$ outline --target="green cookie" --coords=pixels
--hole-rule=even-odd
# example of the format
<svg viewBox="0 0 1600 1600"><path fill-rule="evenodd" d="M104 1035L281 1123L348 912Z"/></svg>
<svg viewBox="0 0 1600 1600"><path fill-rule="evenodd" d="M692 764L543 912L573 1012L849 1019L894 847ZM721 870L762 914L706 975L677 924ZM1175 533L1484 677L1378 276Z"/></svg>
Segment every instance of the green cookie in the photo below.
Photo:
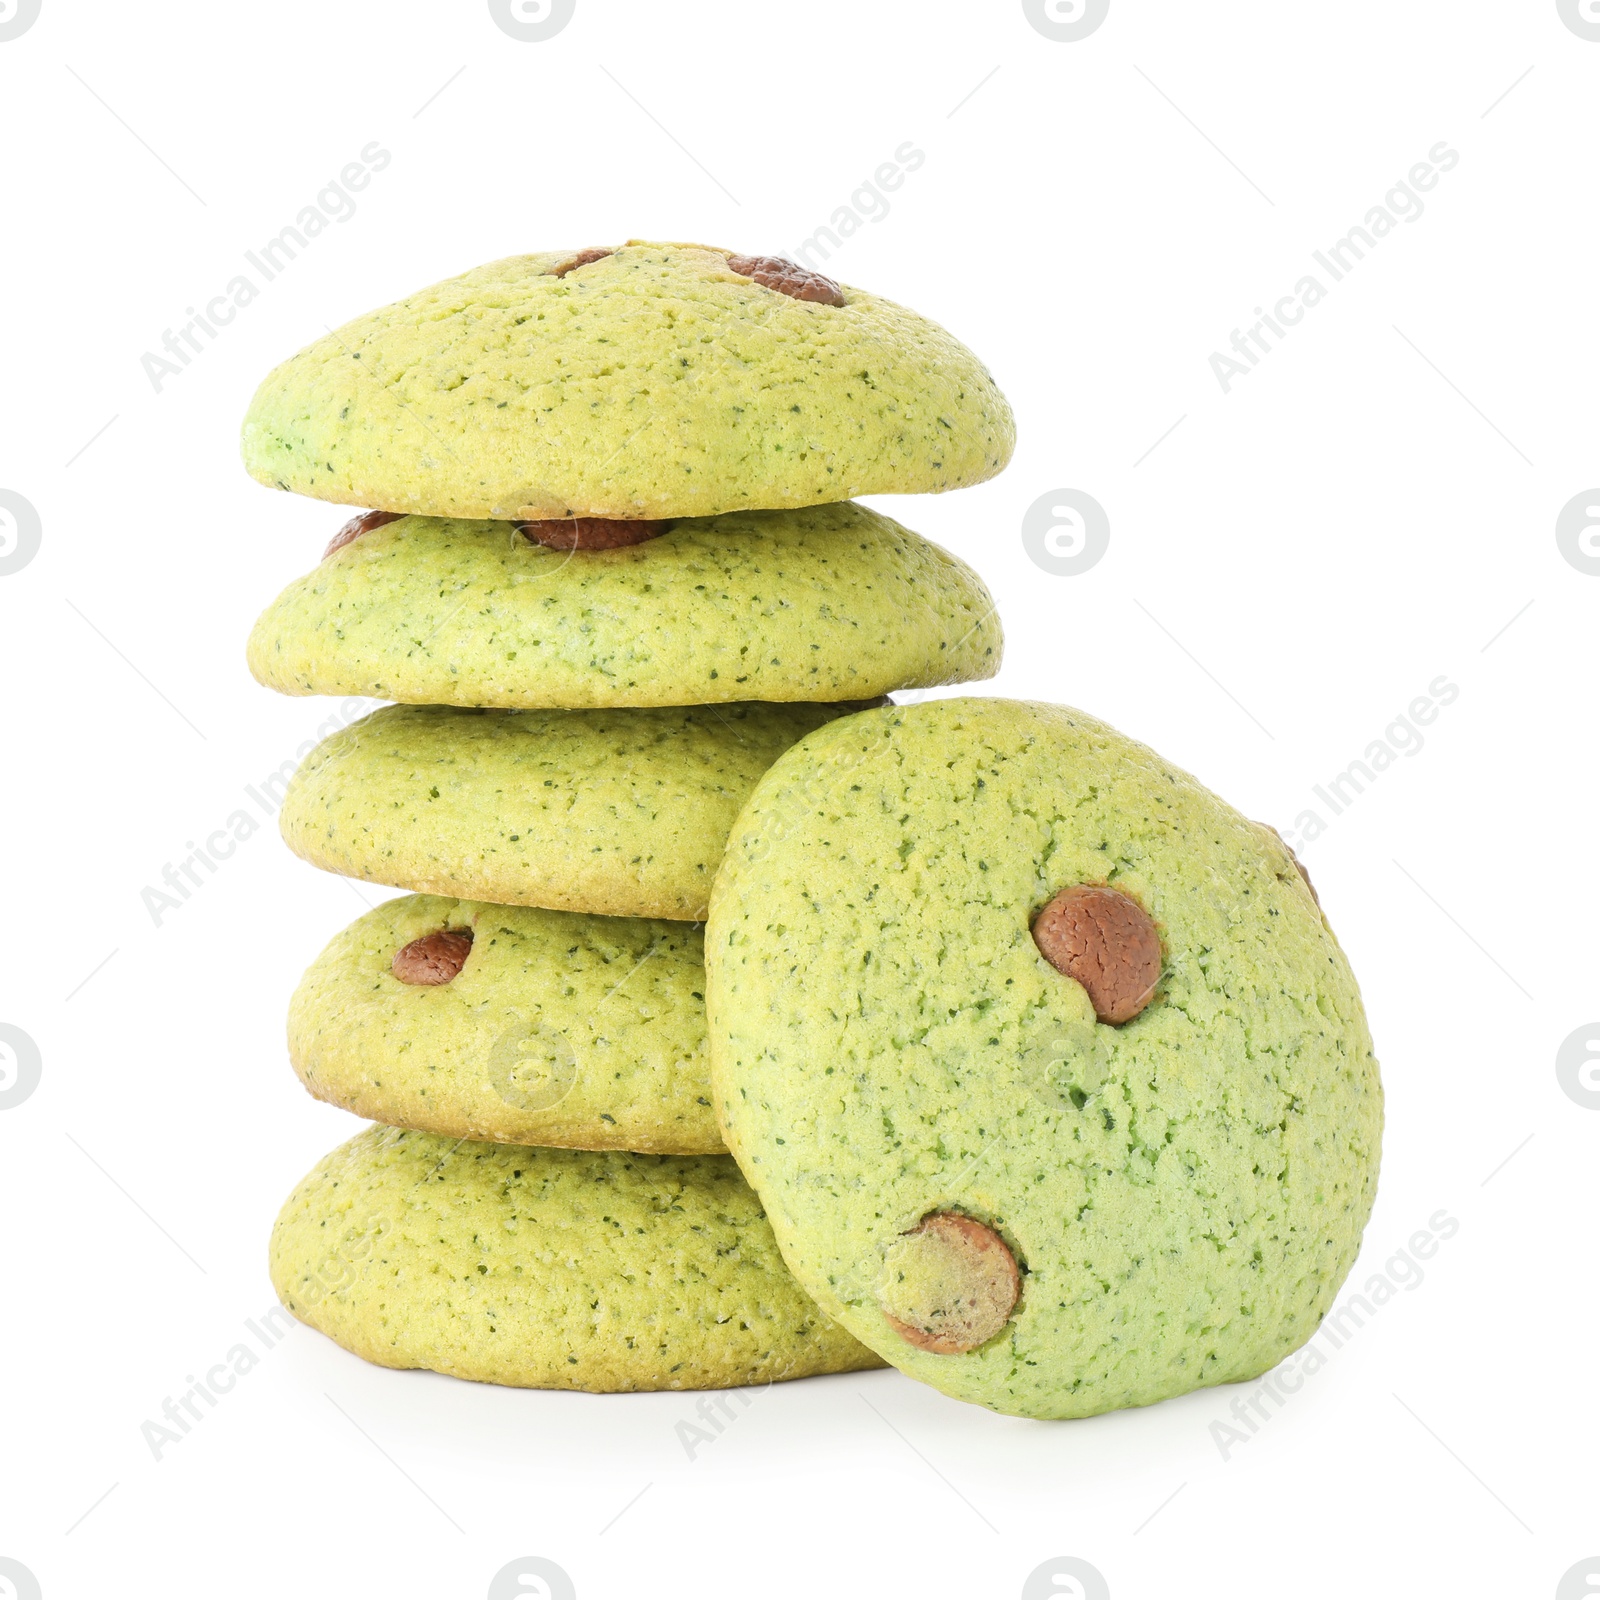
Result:
<svg viewBox="0 0 1600 1600"><path fill-rule="evenodd" d="M510 905L532 904L604 915L702 920L732 822L767 766L800 737L841 713L844 708L799 703L574 711L478 711L419 706L388 706L323 741L297 771L279 815L283 836L295 852L325 870L378 883Z"/></svg>
<svg viewBox="0 0 1600 1600"><path fill-rule="evenodd" d="M700 1154L725 1150L712 1113L706 1052L703 955L700 928L680 922L598 916L407 895L378 906L337 935L305 974L290 1004L290 1060L310 1093L371 1120L457 1138L596 1149ZM464 930L473 936L457 974L443 982L402 981L395 971L396 953L441 930Z"/></svg>
<svg viewBox="0 0 1600 1600"><path fill-rule="evenodd" d="M584 515L629 519L714 515L731 510L794 507L874 493L936 492L982 481L1004 468L1015 442L1011 410L978 359L938 325L862 290L847 289L842 307L796 299L730 269L727 252L699 245L634 242L566 272L578 252L552 251L493 262L357 319L311 345L269 374L254 398L242 430L245 465L264 484L340 503L446 517L540 519Z"/></svg>
<svg viewBox="0 0 1600 1600"><path fill-rule="evenodd" d="M295 1316L366 1360L393 1368L426 1368L466 1379L517 1386L603 1392L734 1387L878 1366L879 1360L823 1315L785 1269L759 1203L727 1156L661 1156L564 1151L456 1141L374 1126L329 1154L293 1192L276 1221L270 1251L270 1273L280 1300Z"/></svg>
<svg viewBox="0 0 1600 1600"><path fill-rule="evenodd" d="M706 936L714 1097L726 1140L766 1206L790 1268L826 1311L902 1370L950 1395L1039 1419L1088 1415L1252 1377L1268 1370L1312 1335L1354 1260L1376 1187L1382 1115L1379 1075L1356 984L1307 884L1281 842L1146 749L1076 710L996 700L949 699L871 711L818 730L777 760L739 818L716 886ZM1077 909L1037 929L1068 965L1059 971L1035 942L1034 918L1064 903ZM1097 1020L1125 1002L1133 1020Z"/></svg>
<svg viewBox="0 0 1600 1600"><path fill-rule="evenodd" d="M609 551L559 552L531 543L510 524L405 518L364 533L286 589L256 623L249 644L250 669L261 682L286 694L357 694L417 704L519 708L687 705L747 700L818 701L869 699L893 690L990 677L1000 667L1001 633L988 590L966 564L877 513L847 502L788 512L739 513L708 522L684 521L647 543Z"/></svg>

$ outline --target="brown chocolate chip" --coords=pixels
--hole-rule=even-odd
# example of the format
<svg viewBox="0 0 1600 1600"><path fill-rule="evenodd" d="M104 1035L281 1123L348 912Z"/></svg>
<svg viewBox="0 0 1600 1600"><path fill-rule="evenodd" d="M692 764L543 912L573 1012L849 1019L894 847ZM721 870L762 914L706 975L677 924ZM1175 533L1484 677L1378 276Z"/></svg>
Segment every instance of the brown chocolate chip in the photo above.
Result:
<svg viewBox="0 0 1600 1600"><path fill-rule="evenodd" d="M1133 1019L1150 1003L1162 972L1162 951L1155 924L1143 907L1128 896L1107 886L1075 885L1058 893L1035 919L1032 936L1047 961L1083 986L1101 1023L1121 1024Z"/></svg>
<svg viewBox="0 0 1600 1600"><path fill-rule="evenodd" d="M463 969L473 946L473 932L467 928L432 932L414 940L397 951L391 963L392 974L402 983L418 986L439 986L451 982Z"/></svg>
<svg viewBox="0 0 1600 1600"><path fill-rule="evenodd" d="M609 248L587 248L579 252L556 267L548 270L546 275L562 278L575 269L608 257L615 252Z"/></svg>
<svg viewBox="0 0 1600 1600"><path fill-rule="evenodd" d="M958 1354L973 1350L995 1336L1007 1323L1020 1295L1020 1274L1012 1251L994 1230L963 1214L937 1211L924 1217L916 1228L898 1238L887 1252L879 1293L880 1304L890 1325L908 1343L935 1354Z"/></svg>
<svg viewBox="0 0 1600 1600"><path fill-rule="evenodd" d="M820 303L840 308L847 303L839 284L825 276L780 257L737 255L728 257L728 265L733 272L752 279L763 286L799 300Z"/></svg>
<svg viewBox="0 0 1600 1600"><path fill-rule="evenodd" d="M1320 898L1307 870L1294 851L1284 840L1276 828L1269 824L1258 821L1255 825L1272 834L1282 847L1298 871L1312 897L1315 904L1320 908Z"/></svg>
<svg viewBox="0 0 1600 1600"><path fill-rule="evenodd" d="M402 514L383 511L369 511L350 520L342 526L327 546L323 554L323 561L365 533L398 519Z"/></svg>
<svg viewBox="0 0 1600 1600"><path fill-rule="evenodd" d="M553 549L585 551L610 550L639 544L659 536L668 526L668 520L626 520L591 517L522 521L516 525L528 540Z"/></svg>

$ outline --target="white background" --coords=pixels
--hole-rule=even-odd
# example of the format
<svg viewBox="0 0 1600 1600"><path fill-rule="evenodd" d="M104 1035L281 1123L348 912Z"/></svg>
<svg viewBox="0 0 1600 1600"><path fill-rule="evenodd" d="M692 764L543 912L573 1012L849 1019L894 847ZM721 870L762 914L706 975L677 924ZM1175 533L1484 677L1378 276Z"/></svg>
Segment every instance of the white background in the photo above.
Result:
<svg viewBox="0 0 1600 1600"><path fill-rule="evenodd" d="M1594 1209L1600 1115L1560 1089L1558 1045L1596 1017L1594 575L1562 559L1556 515L1600 478L1596 447L1595 114L1600 48L1565 25L1553 0L1211 6L1125 0L1081 43L1044 38L1015 1L783 5L587 0L551 41L515 42L477 1L251 5L47 0L34 27L0 46L0 142L5 152L0 484L38 508L41 551L0 583L7 923L0 1018L38 1043L41 1085L1 1117L0 1554L27 1566L44 1596L480 1596L513 1557L557 1561L581 1596L1015 1595L1049 1557L1090 1561L1114 1597L1552 1596L1572 1564L1597 1554ZM299 1175L358 1125L300 1092L283 1055L283 1007L301 968L376 892L312 871L264 828L158 928L140 895L309 737L331 708L255 687L242 652L253 616L317 555L346 512L257 488L237 464L236 428L256 381L327 326L486 259L653 236L788 253L908 139L927 159L826 266L940 320L982 355L1017 408L1020 446L1009 472L977 490L882 505L975 564L996 593L1010 643L994 693L1077 703L1150 743L1249 813L1290 829L1310 805L1330 823L1302 852L1364 987L1389 1093L1383 1179L1354 1290L1443 1208L1460 1227L1405 1289L1227 1460L1212 1435L1231 1390L1077 1423L1032 1424L957 1404L888 1371L774 1388L690 1461L675 1431L695 1397L520 1393L371 1368L299 1327L158 1463L139 1430L273 1303L264 1250L274 1211ZM1207 361L1444 140L1460 162L1283 343L1225 395ZM140 362L374 139L393 160L314 243L158 394ZM1111 518L1110 553L1082 577L1046 576L1022 548L1023 512L1063 486L1094 495ZM1442 674L1460 694L1337 818L1315 796Z"/></svg>

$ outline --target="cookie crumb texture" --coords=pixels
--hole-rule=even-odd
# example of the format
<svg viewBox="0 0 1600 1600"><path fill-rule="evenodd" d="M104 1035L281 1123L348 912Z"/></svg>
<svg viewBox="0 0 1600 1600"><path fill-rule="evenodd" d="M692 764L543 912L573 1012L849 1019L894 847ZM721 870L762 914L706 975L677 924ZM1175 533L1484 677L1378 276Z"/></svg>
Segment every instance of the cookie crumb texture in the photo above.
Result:
<svg viewBox="0 0 1600 1600"><path fill-rule="evenodd" d="M949 553L876 512L850 503L678 522L661 536L631 547L589 552L555 551L529 542L514 524L405 517L361 535L287 588L257 621L248 646L250 669L262 684L288 694L364 695L413 704L517 708L687 705L752 700L791 702L866 699L898 689L985 679L999 670L1003 637L988 590L972 570Z"/></svg>
<svg viewBox="0 0 1600 1600"><path fill-rule="evenodd" d="M607 1392L732 1387L880 1366L880 1360L823 1315L786 1270L759 1203L729 1158L593 1153L465 1143L373 1126L326 1157L288 1199L273 1230L270 1275L281 1301L295 1316L362 1358L390 1368L425 1368L466 1379L513 1386Z"/></svg>
<svg viewBox="0 0 1600 1600"><path fill-rule="evenodd" d="M289 787L279 818L284 839L298 855L329 872L418 891L510 905L533 905L612 916L703 920L730 829L761 775L781 753L806 733L846 712L841 707L795 703L576 711L474 711L422 706L388 706L331 735L307 757Z"/></svg>
<svg viewBox="0 0 1600 1600"><path fill-rule="evenodd" d="M938 325L887 300L850 288L841 307L790 298L732 270L726 250L635 241L576 269L572 250L506 258L428 288L343 326L276 368L259 387L243 426L245 467L263 484L340 503L437 516L504 519L681 517L839 501L863 494L937 492L983 481L1004 468L1015 444L1011 409L976 356Z"/></svg>
<svg viewBox="0 0 1600 1600"><path fill-rule="evenodd" d="M690 923L574 914L418 895L387 901L338 934L303 976L289 1007L288 1044L293 1067L312 1095L372 1120L458 1138L581 1148L691 1153L724 1152L711 1104L705 1032L703 948L700 928ZM449 983L418 987L391 971L394 953L449 929L470 930L469 956Z"/></svg>
<svg viewBox="0 0 1600 1600"><path fill-rule="evenodd" d="M714 1099L727 1143L762 1198L792 1270L828 1313L901 1369L951 1395L1024 1417L1074 1417L1135 1405L1264 1373L1311 1337L1354 1261L1375 1192L1382 1122L1381 1084L1357 988L1343 953L1283 845L1145 748L1073 709L996 700L949 699L868 712L813 732L774 764L736 823L706 931ZM913 1349L883 1309L886 1263L931 1211L976 1217L1006 1240L1021 1272L1021 1296L1005 1326L968 1354ZM1155 918L1166 965L1155 1001L1121 1027L1098 1023L1088 993L1045 961L1029 929L1037 910L1071 884L1106 884L1127 894Z"/></svg>

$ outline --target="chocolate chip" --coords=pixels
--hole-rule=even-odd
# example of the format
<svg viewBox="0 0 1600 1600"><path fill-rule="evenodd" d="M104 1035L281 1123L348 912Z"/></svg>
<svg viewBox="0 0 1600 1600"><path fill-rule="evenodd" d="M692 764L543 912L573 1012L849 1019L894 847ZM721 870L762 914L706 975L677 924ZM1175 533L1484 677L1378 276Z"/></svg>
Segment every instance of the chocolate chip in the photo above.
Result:
<svg viewBox="0 0 1600 1600"><path fill-rule="evenodd" d="M458 976L470 955L473 943L473 932L468 929L436 931L414 940L397 951L392 960L391 972L402 983L418 986L440 986L448 983Z"/></svg>
<svg viewBox="0 0 1600 1600"><path fill-rule="evenodd" d="M961 1213L937 1212L925 1216L914 1230L900 1236L887 1252L878 1297L886 1318L899 1336L920 1349L938 1354L961 1354L977 1348L999 1333L1010 1318L1020 1295L1020 1273L1011 1250L994 1230Z"/></svg>
<svg viewBox="0 0 1600 1600"><path fill-rule="evenodd" d="M327 546L323 554L323 561L365 533L398 519L403 514L383 511L369 511L350 520L342 526Z"/></svg>
<svg viewBox="0 0 1600 1600"><path fill-rule="evenodd" d="M562 278L575 269L592 263L610 256L615 252L609 248L590 248L580 251L554 268L548 270L546 275Z"/></svg>
<svg viewBox="0 0 1600 1600"><path fill-rule="evenodd" d="M528 540L558 550L594 551L621 548L642 543L659 536L669 526L666 520L626 520L589 517L519 522L517 526Z"/></svg>
<svg viewBox="0 0 1600 1600"><path fill-rule="evenodd" d="M1162 951L1155 924L1144 908L1127 895L1103 885L1076 885L1059 892L1036 918L1032 936L1047 961L1083 986L1101 1023L1122 1024L1139 1015L1153 997L1162 969Z"/></svg>
<svg viewBox="0 0 1600 1600"><path fill-rule="evenodd" d="M728 265L733 272L752 279L763 286L799 300L820 303L840 308L847 303L839 284L828 277L780 257L737 255L728 257Z"/></svg>

